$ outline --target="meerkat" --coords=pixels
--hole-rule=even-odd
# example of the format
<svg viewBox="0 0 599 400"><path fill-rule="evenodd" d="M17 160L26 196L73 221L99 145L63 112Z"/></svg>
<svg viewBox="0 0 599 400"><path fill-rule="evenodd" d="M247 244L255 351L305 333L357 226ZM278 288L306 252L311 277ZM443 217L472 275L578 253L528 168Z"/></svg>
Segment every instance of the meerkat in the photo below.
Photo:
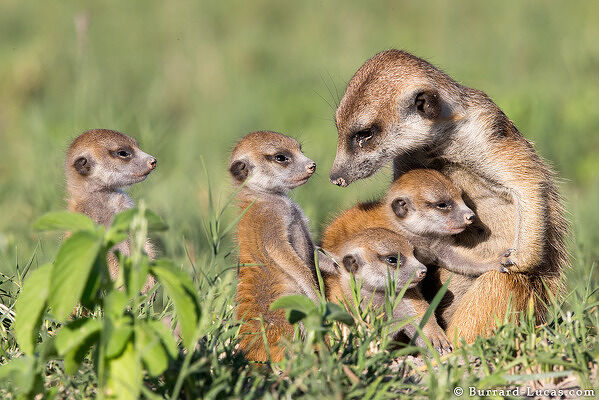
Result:
<svg viewBox="0 0 599 400"><path fill-rule="evenodd" d="M237 197L240 208L244 213L237 226L237 240L239 247L239 280L237 288L237 316L242 321L240 347L248 360L265 362L270 360L262 336L262 325L265 331L271 361L280 361L284 355L284 349L280 340L293 336L293 327L286 319L283 310L270 311L272 302L284 295L303 294L315 302L319 301L315 274L314 247L304 212L286 195L289 191L307 182L315 171L317 165L302 153L299 143L294 139L275 132L261 131L248 134L237 143L230 158L229 170L235 186L239 187Z"/></svg>
<svg viewBox="0 0 599 400"><path fill-rule="evenodd" d="M156 168L157 162L156 158L142 151L134 139L120 132L104 129L93 129L83 133L72 142L67 152L65 163L65 171L68 196L68 210L85 214L97 223L108 227L116 214L127 209L134 207L134 202L122 189L126 187L142 181ZM107 258L111 280L116 280L119 273L119 263L114 253L110 251ZM129 254L129 242L125 241L112 248L124 254ZM155 251L148 240L143 249L152 260L155 255ZM153 278L148 278L142 292L147 292L154 284Z"/></svg>
<svg viewBox="0 0 599 400"><path fill-rule="evenodd" d="M342 187L373 174L385 164L394 160L394 178L414 165L438 169L463 190L466 203L475 212L480 222L478 230L469 230L457 236L461 251L469 256L486 259L503 253L502 264L510 269L511 275L492 270L476 278L454 273L447 296L451 305L443 314L450 337L470 342L494 328L496 319L502 320L510 306L514 316L526 310L529 303L533 305L538 324L546 320L546 304L559 293L562 270L569 262L564 242L567 234L567 224L553 172L535 151L533 146L485 93L461 85L430 63L403 51L390 50L378 54L364 64L351 79L335 115L338 137L337 152L330 175L331 182Z"/></svg>
<svg viewBox="0 0 599 400"><path fill-rule="evenodd" d="M464 231L475 221L476 215L463 201L462 192L446 177L437 170L429 169L415 169L407 172L394 181L384 198L380 200L359 204L342 213L328 225L323 234L322 245L325 249L332 248L351 234L366 227L383 227L397 232L415 245L420 258L436 264L450 271L473 276L478 276L485 272L494 270L508 272L507 268L500 263L499 257L486 261L468 258L456 251L453 236Z"/></svg>
<svg viewBox="0 0 599 400"><path fill-rule="evenodd" d="M324 270L323 277L327 301L344 303L353 298L350 284L352 275L358 280L362 280L361 297L366 304L371 302L377 307L385 304L385 291L390 274L396 277L396 291L398 292L409 283L408 289L393 311L392 318L400 320L421 316L426 312L428 305L415 288L425 276L427 271L426 267L414 257L412 245L395 232L384 228L370 228L360 230L345 239L329 253L339 267L333 270L329 267ZM423 327L423 332L437 350L443 353L451 350L451 345L432 315ZM403 333L410 340L418 333L414 325L420 322L417 317L414 322L405 326L399 331L393 333L394 338ZM424 347L425 341L419 335L415 341L416 345Z"/></svg>

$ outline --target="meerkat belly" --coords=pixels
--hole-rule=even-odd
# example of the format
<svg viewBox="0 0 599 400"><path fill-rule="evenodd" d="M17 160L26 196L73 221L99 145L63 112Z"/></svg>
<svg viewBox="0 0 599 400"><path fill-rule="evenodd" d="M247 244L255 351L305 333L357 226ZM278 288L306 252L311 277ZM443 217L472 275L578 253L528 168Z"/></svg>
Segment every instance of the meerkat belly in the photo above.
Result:
<svg viewBox="0 0 599 400"><path fill-rule="evenodd" d="M303 216L298 212L296 211L293 216L288 227L288 233L289 237L288 240L300 258L308 265L312 267L314 266L314 247L308 228L305 223Z"/></svg>

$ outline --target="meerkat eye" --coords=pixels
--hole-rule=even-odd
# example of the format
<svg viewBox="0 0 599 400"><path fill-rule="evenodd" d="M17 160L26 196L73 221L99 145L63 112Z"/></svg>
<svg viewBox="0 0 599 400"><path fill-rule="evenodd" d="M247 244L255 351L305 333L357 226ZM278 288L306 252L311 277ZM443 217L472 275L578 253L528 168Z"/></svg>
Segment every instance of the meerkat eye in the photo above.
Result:
<svg viewBox="0 0 599 400"><path fill-rule="evenodd" d="M122 158L127 158L131 157L131 152L127 151L129 150L122 149L117 151L117 155Z"/></svg>
<svg viewBox="0 0 599 400"><path fill-rule="evenodd" d="M435 204L435 207L442 210L447 210L451 208L451 204L450 206L449 202L440 202Z"/></svg>
<svg viewBox="0 0 599 400"><path fill-rule="evenodd" d="M283 163L289 160L289 159L286 155L282 154L278 154L274 156L275 161L280 162L278 163Z"/></svg>
<svg viewBox="0 0 599 400"><path fill-rule="evenodd" d="M356 132L355 135L355 140L359 147L362 148L365 143L373 137L374 133L375 133L373 128L369 128Z"/></svg>
<svg viewBox="0 0 599 400"><path fill-rule="evenodd" d="M397 257L395 256L386 256L385 258L385 262L390 265L397 265Z"/></svg>

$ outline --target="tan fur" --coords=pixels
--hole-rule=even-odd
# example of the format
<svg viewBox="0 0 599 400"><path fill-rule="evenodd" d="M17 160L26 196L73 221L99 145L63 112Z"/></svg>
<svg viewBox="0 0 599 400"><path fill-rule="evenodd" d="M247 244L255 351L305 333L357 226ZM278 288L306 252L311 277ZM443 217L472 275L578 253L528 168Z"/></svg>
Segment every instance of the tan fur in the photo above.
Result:
<svg viewBox="0 0 599 400"><path fill-rule="evenodd" d="M291 339L293 328L286 320L284 311L270 311L272 302L284 295L303 294L317 301L314 255L314 247L309 233L306 219L299 207L288 198L287 191L306 182L315 170L315 164L301 153L299 144L293 139L275 132L256 132L246 136L236 146L231 157L230 171L236 185L243 185L238 194L240 210L245 212L237 226L237 239L239 246L239 282L237 288L237 317L242 321L240 347L247 359L255 361L280 361L284 356L283 339ZM289 163L279 163L274 156L288 154ZM262 319L268 350L262 336L262 324Z"/></svg>
<svg viewBox="0 0 599 400"><path fill-rule="evenodd" d="M536 153L532 145L485 93L460 85L440 70L425 61L405 52L390 50L377 55L363 65L351 80L336 113L339 141L336 159L331 172L331 181L342 186L371 175L383 165L394 158L395 178L414 166L437 168L465 193L467 204L478 216L479 230L470 229L457 237L463 253L472 258L485 259L506 253L502 261L513 272L510 276L490 271L476 278L454 274L442 316L448 324L448 334L470 342L495 326L495 317L503 319L509 298L515 314L526 311L527 300L533 298L537 322L546 321L546 306L551 297L558 294L563 267L569 263L564 243L567 227L553 172ZM440 284L449 274L439 273ZM544 282L549 290L542 289Z"/></svg>
<svg viewBox="0 0 599 400"><path fill-rule="evenodd" d="M67 152L65 163L65 171L68 195L68 210L85 214L98 223L108 227L112 221L114 215L134 206L134 202L121 188L143 181L156 165L156 159L140 150L136 141L130 137L120 132L104 129L95 129L84 132L73 141ZM119 273L119 263L113 252L109 252L107 259L111 278L115 280ZM129 254L130 250L128 240L116 245L113 250L118 250L124 254ZM152 260L155 256L155 251L151 243L147 241L143 249ZM143 292L147 292L155 283L151 276L144 285ZM118 156L118 151L126 151L132 155L128 158Z"/></svg>
<svg viewBox="0 0 599 400"><path fill-rule="evenodd" d="M364 263L355 274L357 279L362 279L365 285L362 290L362 298L367 300L374 296L374 305L383 305L384 299L387 266L381 261L380 257L389 254L399 254L403 260L403 264L396 267L398 275L397 285L398 290L404 287L410 277L414 277L414 271L418 270L425 273L426 269L414 256L414 248L408 241L394 230L375 225L385 221L375 208L369 209L374 217L370 218L363 213L361 223L349 224L356 215L352 210L361 211L358 206L343 214L333 222L325 232L324 239L328 246L323 244L323 248L333 255L340 267L338 271L324 271L325 291L328 300L343 303L352 298L350 283L350 274L344 268L345 257L350 255L361 258ZM416 277L393 314L394 319L403 319L416 316L415 324L419 323L420 319L429 307L429 303L425 300L416 285L422 278ZM433 314L423 327L423 333L440 352L450 351L451 347L443 331L437 323ZM409 324L402 333L411 339L417 331ZM420 338L416 341L417 345L424 346L424 342ZM333 235L340 232L339 236Z"/></svg>

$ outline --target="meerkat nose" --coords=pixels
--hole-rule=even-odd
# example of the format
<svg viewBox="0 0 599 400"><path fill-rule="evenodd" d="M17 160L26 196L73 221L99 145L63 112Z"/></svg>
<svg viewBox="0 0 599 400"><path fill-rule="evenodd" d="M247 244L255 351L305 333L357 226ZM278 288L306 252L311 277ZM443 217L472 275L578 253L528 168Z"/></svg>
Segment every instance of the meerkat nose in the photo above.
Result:
<svg viewBox="0 0 599 400"><path fill-rule="evenodd" d="M470 211L471 212L466 212L464 215L465 222L468 224L470 224L474 221L475 217L476 216L474 212Z"/></svg>
<svg viewBox="0 0 599 400"><path fill-rule="evenodd" d="M347 186L345 180L342 178L338 178L336 179L331 179L331 182L336 185L342 187L343 187Z"/></svg>
<svg viewBox="0 0 599 400"><path fill-rule="evenodd" d="M418 272L418 278L422 278L426 276L427 270L425 269L420 269Z"/></svg>
<svg viewBox="0 0 599 400"><path fill-rule="evenodd" d="M148 163L148 165L151 170L155 169L157 164L157 160L155 158L151 158Z"/></svg>
<svg viewBox="0 0 599 400"><path fill-rule="evenodd" d="M307 172L311 174L315 172L316 168L316 163L312 162L306 166Z"/></svg>

